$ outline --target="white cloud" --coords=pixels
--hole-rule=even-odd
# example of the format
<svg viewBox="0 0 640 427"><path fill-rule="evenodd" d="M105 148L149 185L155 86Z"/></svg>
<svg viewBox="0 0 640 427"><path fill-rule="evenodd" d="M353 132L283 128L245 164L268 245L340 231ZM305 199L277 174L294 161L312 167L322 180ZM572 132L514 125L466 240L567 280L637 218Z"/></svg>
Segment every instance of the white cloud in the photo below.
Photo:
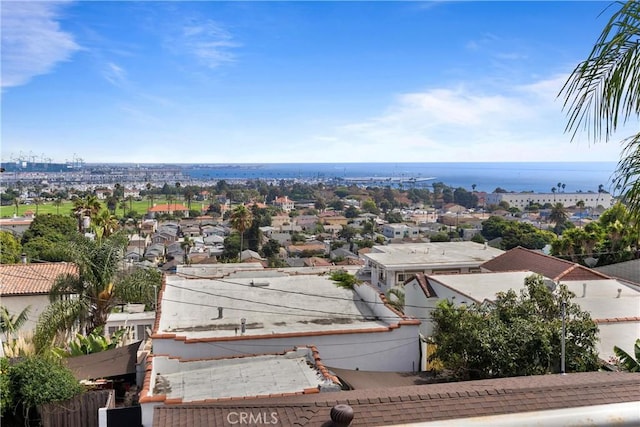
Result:
<svg viewBox="0 0 640 427"><path fill-rule="evenodd" d="M397 96L385 112L376 117L343 126L337 129L334 136L338 139L333 148L364 161L399 161L409 159L416 161L488 161L617 160L620 147L616 144L586 144L578 140L572 144L564 129L566 120L561 101L556 97L567 76L555 76L546 80L539 80L526 85L501 88L500 92L486 93L469 85L452 88L436 88Z"/></svg>
<svg viewBox="0 0 640 427"><path fill-rule="evenodd" d="M74 40L71 34L61 30L58 20L61 7L65 4L60 2L3 1L1 9L2 28L1 43L1 56L2 68L1 87L13 87L27 84L33 77L51 72L57 63L68 60L80 47Z"/></svg>
<svg viewBox="0 0 640 427"><path fill-rule="evenodd" d="M103 72L105 79L115 86L121 87L127 82L126 72L123 68L114 63L108 62Z"/></svg>
<svg viewBox="0 0 640 427"><path fill-rule="evenodd" d="M233 35L216 22L211 20L198 21L192 20L180 29L180 33L172 42L174 51L181 50L196 57L199 61L207 67L212 69L226 63L231 63L235 61L236 57L232 50L241 46L241 45L233 40Z"/></svg>

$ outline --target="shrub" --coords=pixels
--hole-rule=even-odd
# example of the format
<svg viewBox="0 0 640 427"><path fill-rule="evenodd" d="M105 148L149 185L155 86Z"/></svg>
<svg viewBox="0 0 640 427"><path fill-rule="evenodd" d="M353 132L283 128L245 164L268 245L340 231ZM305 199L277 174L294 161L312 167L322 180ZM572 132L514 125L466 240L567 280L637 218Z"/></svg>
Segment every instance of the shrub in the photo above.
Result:
<svg viewBox="0 0 640 427"><path fill-rule="evenodd" d="M27 419L30 410L42 404L69 399L83 392L83 387L74 377L71 371L55 360L41 357L28 357L8 368L10 387L10 392L13 396L13 406L22 405L24 414Z"/></svg>

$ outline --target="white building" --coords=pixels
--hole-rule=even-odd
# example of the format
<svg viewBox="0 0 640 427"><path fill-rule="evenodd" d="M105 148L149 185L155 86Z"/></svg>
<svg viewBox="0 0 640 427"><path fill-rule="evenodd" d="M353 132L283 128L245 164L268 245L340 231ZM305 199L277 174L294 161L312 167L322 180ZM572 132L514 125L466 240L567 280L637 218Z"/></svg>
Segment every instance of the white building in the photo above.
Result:
<svg viewBox="0 0 640 427"><path fill-rule="evenodd" d="M487 195L486 200L486 205L498 205L503 201L507 202L511 207L516 207L522 210L532 203L536 203L542 205L548 203L552 204L561 203L566 207L576 206L579 201L583 201L585 207L594 208L601 206L608 208L612 205L613 199L610 193L587 192L575 193L561 193L492 193Z"/></svg>
<svg viewBox="0 0 640 427"><path fill-rule="evenodd" d="M35 263L7 264L0 265L0 304L6 308L11 316L18 316L24 309L29 308L28 319L20 330L27 332L35 329L39 315L50 305L50 291L58 276L70 274L77 275L77 269L76 264L62 262L58 263Z"/></svg>
<svg viewBox="0 0 640 427"><path fill-rule="evenodd" d="M290 275L282 271L264 270L247 271L217 279L205 274L182 275L179 270L177 276L167 276L161 294L159 312L152 337L154 353L183 358L206 358L279 352L296 346L313 344L318 348L326 365L332 367L373 371L413 371L418 369L419 354L418 341L418 328L420 321L402 315L384 303L379 291L367 284L356 286L354 290L339 288L329 277L327 269L295 269Z"/></svg>
<svg viewBox="0 0 640 427"><path fill-rule="evenodd" d="M144 384L140 396L143 426L152 426L154 407L161 405L174 405L184 403L209 403L222 400L311 394L341 391L341 381L325 367L316 348L312 346L295 348L278 354L269 354L192 360L158 355L148 358Z"/></svg>
<svg viewBox="0 0 640 427"><path fill-rule="evenodd" d="M390 239L399 238L415 238L419 237L419 227L412 227L405 224L395 224L387 224L383 225L382 230L382 234L386 237Z"/></svg>
<svg viewBox="0 0 640 427"><path fill-rule="evenodd" d="M371 252L363 255L365 262L364 272L370 272L370 283L384 291L403 282L417 273L432 274L442 274L479 273L481 264L505 252L504 251L474 242L468 241L464 242L440 242L401 244L393 244L381 246L373 246Z"/></svg>
<svg viewBox="0 0 640 427"><path fill-rule="evenodd" d="M577 296L571 301L579 305L581 309L590 313L591 317L598 325L600 331L597 349L600 358L605 361L614 356L613 347L618 346L630 354L634 354L633 345L640 335L640 291L636 286L626 284L614 279L559 281ZM422 319L421 334L427 337L433 334L433 325L428 317L438 301L444 299L452 301L457 305L465 303L478 303L495 300L497 292L506 292L512 289L518 292L525 287L525 278L537 274L531 271L514 271L510 272L427 276L414 278L405 284L405 311L407 315Z"/></svg>

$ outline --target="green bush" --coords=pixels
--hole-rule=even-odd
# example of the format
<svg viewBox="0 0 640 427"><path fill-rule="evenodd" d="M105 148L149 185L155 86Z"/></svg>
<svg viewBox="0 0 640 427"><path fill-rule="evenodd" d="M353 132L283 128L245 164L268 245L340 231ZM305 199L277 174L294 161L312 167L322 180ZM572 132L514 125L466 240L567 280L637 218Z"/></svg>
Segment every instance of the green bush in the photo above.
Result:
<svg viewBox="0 0 640 427"><path fill-rule="evenodd" d="M13 404L13 396L12 391L10 387L9 370L9 364L8 359L3 357L4 358L0 358L0 414L4 417L7 411Z"/></svg>
<svg viewBox="0 0 640 427"><path fill-rule="evenodd" d="M83 387L74 377L70 370L57 361L40 357L29 357L9 367L10 394L13 394L14 401L13 405L22 404L25 415L31 409L46 403L65 400L69 399L83 392Z"/></svg>

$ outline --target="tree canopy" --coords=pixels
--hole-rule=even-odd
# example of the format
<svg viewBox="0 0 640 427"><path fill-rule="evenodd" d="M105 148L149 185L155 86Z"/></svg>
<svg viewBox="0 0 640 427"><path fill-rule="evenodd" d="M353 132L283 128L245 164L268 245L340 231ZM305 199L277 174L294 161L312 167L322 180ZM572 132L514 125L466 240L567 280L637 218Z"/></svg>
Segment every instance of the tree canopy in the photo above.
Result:
<svg viewBox="0 0 640 427"><path fill-rule="evenodd" d="M590 371L598 368L598 359L595 347L598 337L598 327L587 312L581 310L579 306L571 301L574 296L562 283L552 292L545 284L542 276L534 275L525 279L525 287L518 293L513 290L497 294L494 303L464 305L456 306L449 300L442 301L432 313L434 324L434 340L438 348L433 356L459 379L487 378L542 374L558 372L561 364L562 304L565 303L566 334L566 372Z"/></svg>
<svg viewBox="0 0 640 427"><path fill-rule="evenodd" d="M508 250L520 246L529 249L541 249L552 242L555 239L554 234L544 230L540 230L531 224L517 221L511 221L498 216L492 216L482 223L483 227L482 234L487 240L492 240L499 237L503 239L500 244L501 249Z"/></svg>

